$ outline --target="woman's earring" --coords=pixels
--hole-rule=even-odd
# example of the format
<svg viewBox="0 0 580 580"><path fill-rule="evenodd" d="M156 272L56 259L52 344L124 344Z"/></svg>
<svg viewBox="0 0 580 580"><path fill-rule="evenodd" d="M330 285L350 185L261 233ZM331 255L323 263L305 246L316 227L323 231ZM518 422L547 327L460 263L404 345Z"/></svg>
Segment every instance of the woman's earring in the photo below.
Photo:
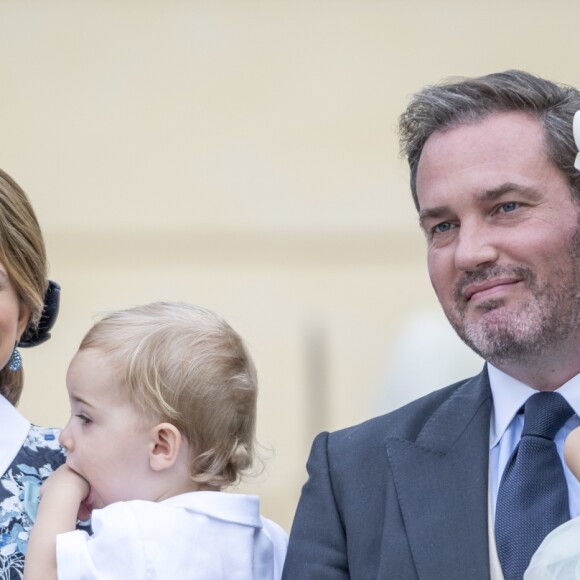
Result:
<svg viewBox="0 0 580 580"><path fill-rule="evenodd" d="M22 367L22 358L18 350L15 347L7 364L8 370L12 372L18 372Z"/></svg>

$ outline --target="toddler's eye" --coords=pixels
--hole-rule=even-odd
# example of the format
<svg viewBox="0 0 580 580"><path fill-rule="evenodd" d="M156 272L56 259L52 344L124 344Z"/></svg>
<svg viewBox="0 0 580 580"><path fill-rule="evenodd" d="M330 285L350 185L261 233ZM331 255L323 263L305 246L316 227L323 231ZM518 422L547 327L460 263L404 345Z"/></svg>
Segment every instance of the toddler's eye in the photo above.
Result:
<svg viewBox="0 0 580 580"><path fill-rule="evenodd" d="M86 425L91 423L92 421L90 418L83 414L77 414L76 417L78 417L82 423Z"/></svg>

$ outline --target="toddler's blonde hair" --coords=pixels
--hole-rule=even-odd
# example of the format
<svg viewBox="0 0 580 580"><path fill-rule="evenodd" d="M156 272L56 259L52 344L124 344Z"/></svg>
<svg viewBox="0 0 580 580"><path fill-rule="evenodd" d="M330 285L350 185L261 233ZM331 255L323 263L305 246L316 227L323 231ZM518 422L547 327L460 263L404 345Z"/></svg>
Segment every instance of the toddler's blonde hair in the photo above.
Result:
<svg viewBox="0 0 580 580"><path fill-rule="evenodd" d="M82 340L79 350L95 349L104 354L120 374L129 399L140 412L162 422L169 422L179 429L194 451L190 466L192 481L221 488L238 482L243 472L251 467L254 453L257 392L257 377L254 364L241 338L224 319L210 310L190 304L175 302L156 302L150 304L110 313L97 322Z"/></svg>

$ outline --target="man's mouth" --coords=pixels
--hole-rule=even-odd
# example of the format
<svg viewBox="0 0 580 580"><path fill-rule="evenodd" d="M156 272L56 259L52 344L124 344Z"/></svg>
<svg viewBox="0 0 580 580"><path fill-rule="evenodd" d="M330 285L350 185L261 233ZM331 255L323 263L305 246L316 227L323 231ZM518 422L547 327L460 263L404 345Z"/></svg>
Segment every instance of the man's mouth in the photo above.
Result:
<svg viewBox="0 0 580 580"><path fill-rule="evenodd" d="M469 284L464 287L462 293L464 300L467 302L478 299L490 298L501 291L507 286L512 286L520 282L521 278L512 277L504 278L489 280L482 282Z"/></svg>

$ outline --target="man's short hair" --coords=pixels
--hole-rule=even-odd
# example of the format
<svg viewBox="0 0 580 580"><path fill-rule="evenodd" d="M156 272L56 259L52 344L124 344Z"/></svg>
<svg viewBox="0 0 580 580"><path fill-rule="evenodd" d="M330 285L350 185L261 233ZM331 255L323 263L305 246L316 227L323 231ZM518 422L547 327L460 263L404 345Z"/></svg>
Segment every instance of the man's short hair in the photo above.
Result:
<svg viewBox="0 0 580 580"><path fill-rule="evenodd" d="M538 120L543 128L547 156L567 178L573 198L580 204L580 172L573 167L577 152L572 131L574 113L580 109L580 93L576 88L547 80L519 70L511 70L473 78L453 78L436 85L427 87L415 94L407 108L400 118L399 124L401 153L409 161L411 189L415 206L419 209L416 186L417 170L424 145L432 134L479 121L490 114L505 112L523 112Z"/></svg>

